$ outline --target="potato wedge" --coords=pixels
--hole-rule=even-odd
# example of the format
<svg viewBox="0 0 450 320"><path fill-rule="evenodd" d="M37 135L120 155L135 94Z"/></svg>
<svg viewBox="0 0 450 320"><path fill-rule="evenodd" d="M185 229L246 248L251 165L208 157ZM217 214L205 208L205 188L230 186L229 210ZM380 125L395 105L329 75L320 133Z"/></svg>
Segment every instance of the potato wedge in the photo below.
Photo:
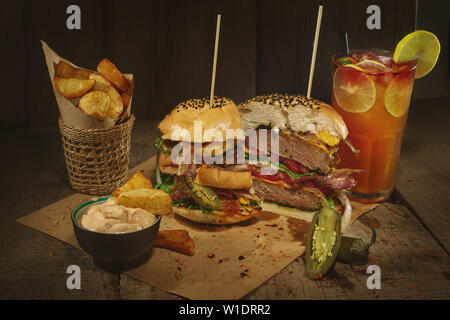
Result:
<svg viewBox="0 0 450 320"><path fill-rule="evenodd" d="M101 91L92 91L83 96L80 100L78 105L80 109L90 116L94 117L100 120L104 120L108 111L110 104L110 97L105 93Z"/></svg>
<svg viewBox="0 0 450 320"><path fill-rule="evenodd" d="M61 61L57 64L56 69L56 73L58 77L63 78L72 78L85 80L89 79L89 75L93 73L90 71L77 68L64 61Z"/></svg>
<svg viewBox="0 0 450 320"><path fill-rule="evenodd" d="M126 92L130 85L129 81L125 77L115 65L111 61L104 57L97 66L97 71L106 79L110 82L117 88L124 92Z"/></svg>
<svg viewBox="0 0 450 320"><path fill-rule="evenodd" d="M113 196L117 198L120 194L121 192L133 190L138 189L149 188L149 189L153 188L152 184L149 178L148 178L144 175L143 171L137 171L127 183L113 192Z"/></svg>
<svg viewBox="0 0 450 320"><path fill-rule="evenodd" d="M191 256L195 255L195 244L193 240L189 235L189 233L185 230L164 230L159 232L153 246L171 250L175 251Z"/></svg>
<svg viewBox="0 0 450 320"><path fill-rule="evenodd" d="M58 92L66 98L70 99L77 98L82 96L92 89L95 83L95 80L83 80L71 78L68 79L64 78L55 78L53 81L54 85Z"/></svg>
<svg viewBox="0 0 450 320"><path fill-rule="evenodd" d="M131 99L131 98L127 93L123 92L121 95L122 101L125 109L126 108L129 106Z"/></svg>
<svg viewBox="0 0 450 320"><path fill-rule="evenodd" d="M122 99L120 95L117 90L113 87L111 83L107 81L104 77L98 74L92 73L89 77L90 79L95 80L94 90L101 91L105 92L110 98L110 107L107 113L106 118L113 119L118 119L124 109Z"/></svg>
<svg viewBox="0 0 450 320"><path fill-rule="evenodd" d="M163 215L172 213L172 201L170 195L163 191L155 189L142 188L133 190L121 192L117 199L117 203L124 206L134 208L140 208L142 209L158 215Z"/></svg>

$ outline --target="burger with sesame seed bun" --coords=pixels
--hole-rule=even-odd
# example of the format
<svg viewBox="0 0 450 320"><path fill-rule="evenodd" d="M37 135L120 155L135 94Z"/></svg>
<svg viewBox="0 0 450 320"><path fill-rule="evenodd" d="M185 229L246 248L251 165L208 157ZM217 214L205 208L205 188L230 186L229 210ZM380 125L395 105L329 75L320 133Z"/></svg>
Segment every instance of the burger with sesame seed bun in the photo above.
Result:
<svg viewBox="0 0 450 320"><path fill-rule="evenodd" d="M351 208L348 198L341 192L356 185L352 174L355 170L335 168L339 160L337 152L341 140L351 145L347 138L348 130L341 116L329 105L315 99L309 99L302 95L273 94L259 96L245 102L238 106L244 130L253 129L277 129L277 131L268 131L266 154L270 156L271 142L270 133L278 131L278 165L276 171L268 175L263 174L261 169L265 162L261 158L260 145L256 148L250 148L246 143L246 157L256 159L256 163L248 165L253 177L252 194L263 200L262 205L263 210L302 218L307 211L317 211L323 206L323 199L329 199L341 213L345 213L344 226L348 225L351 214Z"/></svg>
<svg viewBox="0 0 450 320"><path fill-rule="evenodd" d="M156 168L157 187L171 194L174 212L187 219L196 222L210 224L232 224L247 220L259 214L261 210L259 199L248 192L253 182L251 172L245 164L243 131L239 112L232 99L215 97L211 106L209 99L191 99L177 105L161 122L158 127L162 135L157 137L155 145L160 151ZM243 162L238 165L236 160L239 146L241 149ZM232 161L228 158L227 153L232 155Z"/></svg>

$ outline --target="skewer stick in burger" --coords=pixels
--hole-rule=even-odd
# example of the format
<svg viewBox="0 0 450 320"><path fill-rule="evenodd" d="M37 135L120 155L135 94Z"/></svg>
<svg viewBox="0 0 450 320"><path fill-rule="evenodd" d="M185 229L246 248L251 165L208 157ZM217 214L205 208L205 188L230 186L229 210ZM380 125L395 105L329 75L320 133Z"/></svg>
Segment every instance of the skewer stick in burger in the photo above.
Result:
<svg viewBox="0 0 450 320"><path fill-rule="evenodd" d="M239 105L242 121L243 130L263 128L278 129L279 142L278 151L279 160L278 171L273 175L264 175L259 164L249 166L253 178L252 193L259 198L264 200L262 204L263 210L300 218L305 217L305 211L316 211L322 207L324 198L329 199L340 213L344 214L342 224L344 229L349 224L351 215L351 207L348 199L342 191L355 185L355 180L351 174L357 170L334 168L338 162L338 146L341 141L345 141L356 152L347 139L348 131L342 117L330 106L316 99L309 99L301 95L274 94L256 97ZM259 150L252 150L246 147L247 157L251 151L258 156ZM272 150L269 145L266 150ZM266 141L271 142L269 136Z"/></svg>
<svg viewBox="0 0 450 320"><path fill-rule="evenodd" d="M163 135L156 140L156 145L160 152L157 168L158 187L171 194L175 213L189 220L201 223L214 224L232 224L247 220L259 214L261 210L260 203L257 198L248 192L253 182L251 172L245 164L238 164L234 161L230 164L226 159L226 153L232 151L236 157L239 153L237 149L241 144L243 156L244 139L233 137L232 141L227 140L227 130L242 131L241 118L237 108L233 101L227 98L215 98L212 107L208 99L192 99L179 104L163 120L158 127ZM190 147L184 149L189 154L177 158L179 146ZM205 160L204 155L209 155L222 161ZM198 125L201 125L200 135Z"/></svg>

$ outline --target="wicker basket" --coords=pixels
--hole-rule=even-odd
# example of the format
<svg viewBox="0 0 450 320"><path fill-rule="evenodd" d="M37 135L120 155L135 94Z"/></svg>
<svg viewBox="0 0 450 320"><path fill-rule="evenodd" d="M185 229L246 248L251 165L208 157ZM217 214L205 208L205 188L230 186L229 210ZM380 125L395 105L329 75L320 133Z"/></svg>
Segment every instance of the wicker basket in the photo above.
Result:
<svg viewBox="0 0 450 320"><path fill-rule="evenodd" d="M58 120L65 157L66 167L68 172L70 184L75 191L87 194L96 195L104 195L111 194L113 190L125 183L129 162L131 133L135 118L132 116L125 122L107 129L80 129L66 126L60 118Z"/></svg>

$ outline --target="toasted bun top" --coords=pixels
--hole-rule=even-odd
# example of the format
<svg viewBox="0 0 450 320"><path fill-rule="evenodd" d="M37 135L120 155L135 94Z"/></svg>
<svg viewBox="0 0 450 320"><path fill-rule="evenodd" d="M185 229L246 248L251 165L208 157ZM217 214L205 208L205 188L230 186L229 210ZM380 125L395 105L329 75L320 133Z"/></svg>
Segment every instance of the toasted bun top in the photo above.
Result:
<svg viewBox="0 0 450 320"><path fill-rule="evenodd" d="M177 105L162 121L158 126L163 135L162 138L177 141L201 142L226 141L226 129L242 129L240 114L235 104L231 99L216 97L211 108L209 98L194 99L188 100ZM194 135L194 125L196 121L200 121L202 132L202 136Z"/></svg>
<svg viewBox="0 0 450 320"><path fill-rule="evenodd" d="M239 105L239 110L241 114L243 129L255 129L261 125L270 126L283 130L290 130L296 132L301 132L317 134L324 130L339 139L346 139L348 132L346 125L341 116L336 110L329 105L316 99L309 99L302 95L298 94L294 95L284 94L261 95Z"/></svg>

